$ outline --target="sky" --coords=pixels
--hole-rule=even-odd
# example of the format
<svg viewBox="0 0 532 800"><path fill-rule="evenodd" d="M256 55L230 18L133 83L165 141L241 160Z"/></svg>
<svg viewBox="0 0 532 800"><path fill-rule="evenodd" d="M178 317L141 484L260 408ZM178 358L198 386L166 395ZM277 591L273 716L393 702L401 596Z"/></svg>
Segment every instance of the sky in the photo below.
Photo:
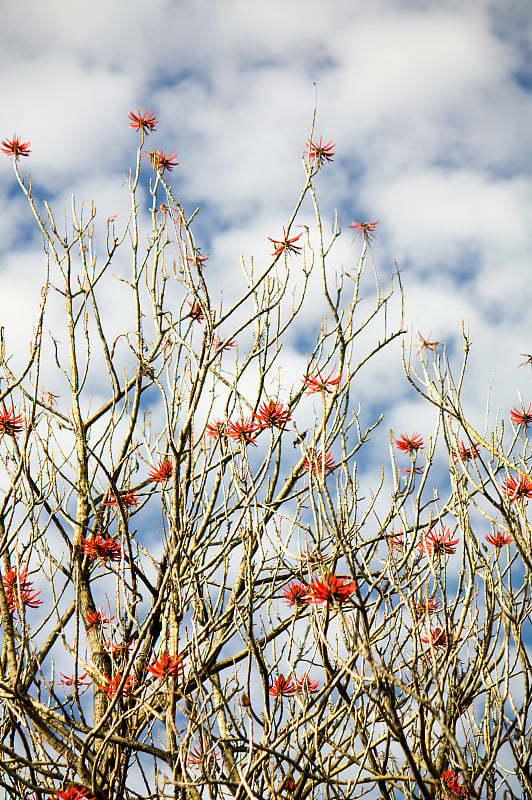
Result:
<svg viewBox="0 0 532 800"><path fill-rule="evenodd" d="M159 118L156 145L179 156L171 183L188 208L200 207L199 244L209 253L222 287L229 286L241 253L259 258L270 254L269 236L279 238L303 184L301 157L310 128L316 90L317 98L316 134L335 142L335 160L320 172L317 182L323 216L332 222L336 208L343 225L342 258L351 246L351 220L379 221L371 251L383 282L399 267L406 296L407 345L416 330L446 344L453 368L459 369L462 321L469 325L472 349L463 399L476 424L481 426L491 385L490 412L507 411L520 400L531 401L530 370L518 366L532 347L531 327L532 185L532 8L528 0L441 0L437 3L418 0L273 0L263 3L236 0L188 2L117 0L87 4L50 0L46 4L22 0L3 9L0 50L3 80L0 139L18 133L31 143L31 157L20 162L23 174L32 178L35 192L61 214L73 193L87 204L94 200L102 220L127 208L124 180L134 162L137 134L127 127L129 110L149 108ZM10 158L0 158L0 323L5 326L9 345L26 351L40 288L40 238L14 182ZM399 344L370 364L358 389L362 403L385 414L385 430L422 430L433 418L403 378ZM304 330L295 360L304 359Z"/></svg>

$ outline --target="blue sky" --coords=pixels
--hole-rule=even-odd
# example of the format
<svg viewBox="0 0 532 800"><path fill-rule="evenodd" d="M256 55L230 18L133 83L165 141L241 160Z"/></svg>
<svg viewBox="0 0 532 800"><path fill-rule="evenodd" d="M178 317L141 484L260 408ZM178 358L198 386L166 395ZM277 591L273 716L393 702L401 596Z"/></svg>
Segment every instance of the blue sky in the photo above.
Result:
<svg viewBox="0 0 532 800"><path fill-rule="evenodd" d="M532 400L529 371L517 367L531 347L532 179L532 82L531 78L532 10L527 0L444 0L434 3L411 0L301 0L261 3L237 0L181 2L93 2L89 16L85 4L21 2L4 8L0 55L4 77L0 138L17 133L33 143L31 156L20 165L58 214L74 193L87 204L94 200L102 219L127 208L123 180L133 162L138 138L127 126L129 109L149 108L160 118L155 145L178 153L180 164L171 176L176 193L190 209L201 206L200 243L208 253L222 287L229 285L241 252L260 259L271 251L267 236L277 237L289 216L302 182L301 154L309 133L316 83L318 100L316 133L336 142L336 160L319 174L317 183L325 218L332 221L336 207L344 229L341 257L352 247L347 225L355 218L379 222L373 250L378 273L386 280L398 262L405 289L408 327L447 343L451 358L458 353L462 320L468 322L473 345L465 398L480 426L493 374L492 408L515 405L519 387L526 401ZM11 343L17 342L26 353L40 285L39 237L13 185L9 158L0 159L0 269L3 279L0 316ZM369 406L386 410L385 427L404 431L429 425L430 409L422 409L402 376L398 346L369 367L359 395Z"/></svg>

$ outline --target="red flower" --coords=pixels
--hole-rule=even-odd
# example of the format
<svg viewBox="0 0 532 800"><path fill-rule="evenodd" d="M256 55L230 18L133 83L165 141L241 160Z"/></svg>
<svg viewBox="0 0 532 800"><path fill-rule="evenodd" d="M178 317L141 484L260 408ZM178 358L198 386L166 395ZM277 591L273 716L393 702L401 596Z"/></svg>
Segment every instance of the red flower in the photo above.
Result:
<svg viewBox="0 0 532 800"><path fill-rule="evenodd" d="M202 255L200 250L196 249L193 256L187 257L187 261L190 266L198 267L199 268L203 267L204 263L208 260L209 256L208 254Z"/></svg>
<svg viewBox="0 0 532 800"><path fill-rule="evenodd" d="M282 591L289 606L299 607L306 604L309 593L309 587L302 583L296 583L294 580L292 583L282 589Z"/></svg>
<svg viewBox="0 0 532 800"><path fill-rule="evenodd" d="M289 409L284 409L282 403L271 400L267 403L264 401L258 410L258 413L254 414L255 424L257 430L276 427L283 431L285 430L285 426L291 418L291 413Z"/></svg>
<svg viewBox="0 0 532 800"><path fill-rule="evenodd" d="M303 463L303 469L307 472L312 471L318 477L325 473L332 471L336 465L330 452L326 454L324 464L322 454L316 454L314 450L309 450L308 454Z"/></svg>
<svg viewBox="0 0 532 800"><path fill-rule="evenodd" d="M24 429L23 422L23 415L14 415L14 409L8 410L5 407L0 410L0 436L7 435L14 437Z"/></svg>
<svg viewBox="0 0 532 800"><path fill-rule="evenodd" d="M99 689L107 694L110 699L114 698L117 693L119 685L123 679L123 675L118 671L112 679L107 677L105 678L105 682L98 685ZM132 675L127 677L127 678L120 695L123 697L131 695L134 690L134 679Z"/></svg>
<svg viewBox="0 0 532 800"><path fill-rule="evenodd" d="M497 531L493 534L487 534L485 538L493 546L498 549L513 542L513 539L510 535Z"/></svg>
<svg viewBox="0 0 532 800"><path fill-rule="evenodd" d="M502 491L510 498L511 505L515 500L527 498L532 498L532 483L527 476L520 475L517 481L514 477L507 477L502 487Z"/></svg>
<svg viewBox="0 0 532 800"><path fill-rule="evenodd" d="M422 598L418 596L413 602L414 613L419 620L426 615L429 615L436 612L440 605L440 601L435 598L429 598L426 596Z"/></svg>
<svg viewBox="0 0 532 800"><path fill-rule="evenodd" d="M212 345L216 352L217 353L230 349L236 345L236 341L222 340L217 336L213 338Z"/></svg>
<svg viewBox="0 0 532 800"><path fill-rule="evenodd" d="M423 438L414 430L411 436L409 438L406 434L402 434L399 438L395 439L395 443L398 449L403 452L412 454L413 453L423 446Z"/></svg>
<svg viewBox="0 0 532 800"><path fill-rule="evenodd" d="M129 127L137 130L141 130L147 134L156 130L155 126L159 123L154 113L149 114L147 108L142 115L139 108L136 115L132 110L128 116L131 121Z"/></svg>
<svg viewBox="0 0 532 800"><path fill-rule="evenodd" d="M21 156L25 157L29 156L30 151L29 147L31 143L30 141L26 142L21 142L21 138L19 134L14 134L11 140L6 139L2 140L0 149L5 154L9 156L14 156L16 162Z"/></svg>
<svg viewBox="0 0 532 800"><path fill-rule="evenodd" d="M528 425L532 423L532 404L529 404L529 408L525 411L523 404L520 411L515 407L511 410L510 415L513 423L517 426L523 425L526 430Z"/></svg>
<svg viewBox="0 0 532 800"><path fill-rule="evenodd" d="M395 534L392 532L387 538L388 545L391 549L392 552L399 550L403 550L404 546L403 533Z"/></svg>
<svg viewBox="0 0 532 800"><path fill-rule="evenodd" d="M138 506L138 499L136 496L134 491L125 492L120 492L120 499L122 503L125 507L127 509ZM103 505L110 506L117 508L119 507L119 500L113 495L107 499L103 501Z"/></svg>
<svg viewBox="0 0 532 800"><path fill-rule="evenodd" d="M467 462L470 460L476 459L480 455L479 446L477 445L471 445L470 447L466 447L465 443L461 440L459 447L453 447L453 457L455 462Z"/></svg>
<svg viewBox="0 0 532 800"><path fill-rule="evenodd" d="M47 403L51 406L55 405L55 400L59 398L60 396L51 392L45 390L41 390L41 395L44 401L49 402Z"/></svg>
<svg viewBox="0 0 532 800"><path fill-rule="evenodd" d="M116 643L111 640L105 642L107 648L111 655L115 658L119 658L123 656L127 656L134 642L128 642L124 641Z"/></svg>
<svg viewBox="0 0 532 800"><path fill-rule="evenodd" d="M302 248L293 244L303 235L302 233L295 237L289 239L284 226L283 228L284 239L280 241L272 239L271 236L267 238L275 245L275 249L272 255L274 256L278 256L284 253L300 254Z"/></svg>
<svg viewBox="0 0 532 800"><path fill-rule="evenodd" d="M335 378L331 378L336 368L336 365L325 379L322 377L320 370L316 369L317 377L308 373L302 379L304 386L307 390L305 394L310 395L316 393L329 393L333 391L330 387L334 386L340 383L342 376L342 372Z"/></svg>
<svg viewBox="0 0 532 800"><path fill-rule="evenodd" d="M460 539L451 540L451 535L448 527L442 527L441 533L437 533L431 529L429 532L422 531L421 541L418 544L418 550L422 553L429 555L454 554L456 551L456 545Z"/></svg>
<svg viewBox="0 0 532 800"><path fill-rule="evenodd" d="M411 474L412 475L422 474L424 470L423 467L419 466L408 466L410 467L400 468L399 472L408 473L408 478Z"/></svg>
<svg viewBox="0 0 532 800"><path fill-rule="evenodd" d="M250 444L256 445L255 439L253 435L257 429L252 417L249 417L238 422L227 422L227 434L232 440L237 441L245 445Z"/></svg>
<svg viewBox="0 0 532 800"><path fill-rule="evenodd" d="M459 777L453 770L447 769L439 776L446 790L451 790L453 798L465 798L467 794L465 787L459 783ZM443 795L448 800L450 800L447 795Z"/></svg>
<svg viewBox="0 0 532 800"><path fill-rule="evenodd" d="M178 165L177 155L174 150L169 155L161 149L154 149L152 152L143 154L149 156L153 168L155 172L164 173L165 178L166 180L166 173L172 171L174 167Z"/></svg>
<svg viewBox="0 0 532 800"><path fill-rule="evenodd" d="M371 239L376 226L379 222L368 223L370 222L362 222L358 220L354 220L352 224L347 227L358 231L357 235L361 235L363 239L366 243L369 243Z"/></svg>
<svg viewBox="0 0 532 800"><path fill-rule="evenodd" d="M106 618L106 613L102 606L99 611L90 611L86 612L85 619L90 627L86 630L90 631L97 627L102 627L110 623L115 617Z"/></svg>
<svg viewBox="0 0 532 800"><path fill-rule="evenodd" d="M295 694L296 688L291 678L286 679L282 673L281 673L269 688L269 694L272 696L291 696Z"/></svg>
<svg viewBox="0 0 532 800"><path fill-rule="evenodd" d="M81 788L81 789L74 786L71 786L67 788L60 791L54 790L54 794L61 800L95 800L95 797L88 797L88 790Z"/></svg>
<svg viewBox="0 0 532 800"><path fill-rule="evenodd" d="M27 569L23 569L19 574L16 569L10 569L2 578L2 580L8 605L11 613L23 606L27 606L31 608L37 608L42 603L42 599L37 599L41 592L40 590L32 594L33 588L33 583L27 579Z"/></svg>
<svg viewBox="0 0 532 800"><path fill-rule="evenodd" d="M103 565L108 559L112 562L120 560L122 549L122 545L119 536L110 537L106 533L105 537L98 535L90 539L82 537L81 544L82 552L92 561L98 558Z"/></svg>
<svg viewBox="0 0 532 800"><path fill-rule="evenodd" d="M437 341L429 341L432 331L430 331L426 340L419 331L417 331L416 336L419 346L416 355L420 355L422 351L426 351L431 350L436 351L436 348L442 344L441 342Z"/></svg>
<svg viewBox="0 0 532 800"><path fill-rule="evenodd" d="M157 468L152 470L148 475L148 480L154 482L163 483L170 479L173 474L173 461L166 459L160 461Z"/></svg>
<svg viewBox="0 0 532 800"><path fill-rule="evenodd" d="M90 686L92 682L90 680L86 681L84 680L87 676L87 672L77 676L76 681L73 676L68 676L60 672L60 676L64 679L56 684L59 685L63 685L68 687L72 687L75 682L77 686Z"/></svg>
<svg viewBox="0 0 532 800"><path fill-rule="evenodd" d="M319 681L310 679L308 674L305 674L302 678L296 680L297 688L301 694L313 694L317 692L319 687Z"/></svg>
<svg viewBox="0 0 532 800"><path fill-rule="evenodd" d="M174 656L165 651L159 660L155 659L151 664L147 666L147 670L151 672L154 676L159 678L159 682L165 681L169 678L175 678L179 677L179 673L184 669L185 665L181 656Z"/></svg>
<svg viewBox="0 0 532 800"><path fill-rule="evenodd" d="M327 576L323 582L317 581L308 587L311 597L306 601L311 604L331 603L334 599L337 603L342 604L350 599L352 594L356 591L357 585L355 581L345 583L348 579L331 574Z"/></svg>
<svg viewBox="0 0 532 800"><path fill-rule="evenodd" d="M223 420L219 419L214 421L211 423L207 424L205 430L206 434L212 438L220 438L227 435L227 422Z"/></svg>
<svg viewBox="0 0 532 800"><path fill-rule="evenodd" d="M205 768L210 770L214 768L217 760L221 757L217 750L211 750L208 752L204 752L193 746L190 750L187 760L187 764L195 768Z"/></svg>
<svg viewBox="0 0 532 800"><path fill-rule="evenodd" d="M320 139L318 143L314 143L309 139L306 145L307 149L303 154L304 157L308 158L309 162L316 162L318 169L322 166L324 162L332 162L335 154L333 149L335 146L331 139L327 144L322 144L322 137L320 134Z"/></svg>
<svg viewBox="0 0 532 800"><path fill-rule="evenodd" d="M432 644L433 648L434 647L446 648L448 643L448 638L445 632L441 628L437 628L431 632L430 638L426 634L421 637L421 641L427 644Z"/></svg>

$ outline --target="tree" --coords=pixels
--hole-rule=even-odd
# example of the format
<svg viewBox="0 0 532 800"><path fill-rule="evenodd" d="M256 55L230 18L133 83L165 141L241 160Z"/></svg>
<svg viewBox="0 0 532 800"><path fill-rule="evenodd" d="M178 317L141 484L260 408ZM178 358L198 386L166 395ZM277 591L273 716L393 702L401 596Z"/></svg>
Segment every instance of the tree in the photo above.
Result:
<svg viewBox="0 0 532 800"><path fill-rule="evenodd" d="M198 212L188 215L167 181L178 157L151 150L150 227L144 233L143 146L158 120L140 111L129 116L140 137L135 169L129 179L130 215L121 228L112 216L105 224L105 254L97 256L98 217L73 200L71 222L61 227L48 203L41 210L17 163L30 147L18 137L1 142L42 235L45 274L30 354L24 364L10 352L9 331L2 334L0 542L3 565L0 598L2 626L0 776L7 797L116 798L210 797L261 798L409 798L530 796L530 667L525 638L530 620L530 530L525 508L532 491L528 475L530 407L513 408L510 444L501 421L491 432L479 433L462 412L461 391L470 342L464 332L464 367L455 383L442 345L420 337L417 356L404 349L405 375L436 412L437 428L431 439L414 432L391 437L390 492L384 470L370 493L360 491L356 468L381 418L365 427L353 405L353 388L367 362L405 332L399 271L384 290L372 269L371 240L376 223L353 221L360 255L348 270L330 268L341 223L326 238L316 195L315 175L334 158L334 144L310 136L303 157L304 187L266 265L241 257L242 289L235 283L218 295L215 274L197 244ZM325 314L315 330L305 369L296 381L284 370L282 344L319 290ZM432 483L440 442L448 454L448 482ZM295 225L305 199L310 199L316 218L297 235ZM373 306L361 302L373 283Z"/></svg>

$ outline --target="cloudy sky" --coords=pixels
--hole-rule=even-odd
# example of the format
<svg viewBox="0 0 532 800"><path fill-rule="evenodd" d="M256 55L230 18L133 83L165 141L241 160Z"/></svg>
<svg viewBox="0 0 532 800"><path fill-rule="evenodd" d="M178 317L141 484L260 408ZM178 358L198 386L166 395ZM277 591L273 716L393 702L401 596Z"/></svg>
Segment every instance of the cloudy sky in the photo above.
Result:
<svg viewBox="0 0 532 800"><path fill-rule="evenodd" d="M506 410L518 401L517 388L531 402L530 370L518 367L522 353L532 351L532 175L532 10L529 0L287 0L189 0L95 0L90 4L57 0L22 0L4 7L0 34L3 87L0 114L0 139L18 133L31 143L31 158L21 160L22 171L58 213L74 193L89 204L93 198L103 219L127 207L124 177L133 163L138 136L127 127L129 109L151 109L159 119L156 146L178 153L180 165L171 176L176 192L190 209L201 206L200 242L224 285L242 252L262 258L290 215L302 183L301 154L310 129L316 84L318 101L316 132L335 142L336 158L317 179L323 213L331 221L337 208L344 228L345 248L352 247L347 225L354 219L379 221L373 252L379 273L387 280L398 262L405 290L408 328L447 343L450 356L457 359L462 321L468 322L473 348L465 396L480 425L493 376L492 404ZM31 333L31 315L40 290L39 238L13 182L10 158L0 158L0 317L11 343L26 349ZM359 395L386 412L385 428L423 429L424 413L403 377L398 346L370 370Z"/></svg>

